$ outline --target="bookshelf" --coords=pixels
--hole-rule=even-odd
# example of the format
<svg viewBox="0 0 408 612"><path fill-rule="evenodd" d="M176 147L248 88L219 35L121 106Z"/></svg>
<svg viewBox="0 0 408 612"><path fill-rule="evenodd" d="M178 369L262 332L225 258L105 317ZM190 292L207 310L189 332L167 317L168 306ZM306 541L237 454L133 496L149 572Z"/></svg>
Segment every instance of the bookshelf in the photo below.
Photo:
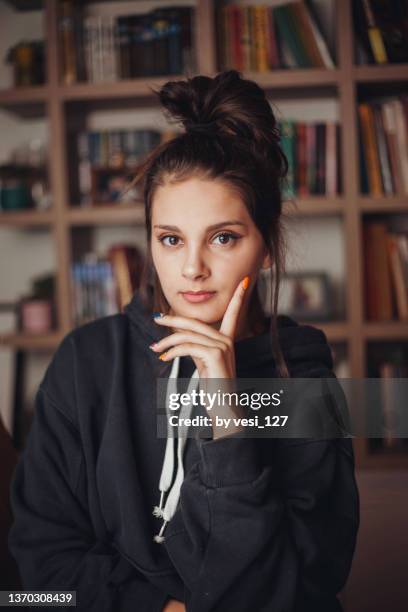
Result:
<svg viewBox="0 0 408 612"><path fill-rule="evenodd" d="M408 214L408 195L374 198L360 195L357 108L358 96L361 89L379 84L384 88L406 86L408 79L408 65L367 66L355 65L351 0L335 0L336 14L336 67L332 69L309 68L278 70L268 73L245 72L243 76L254 80L265 89L271 99L281 96L296 99L328 92L337 97L342 138L340 151L343 181L342 195L329 199L319 195L297 200L299 211L291 214L309 217L335 216L341 220L343 231L346 275L345 284L345 320L312 324L324 330L330 342L342 344L346 347L352 378L366 377L367 352L371 341L408 342L408 326L402 322L366 322L364 314L362 226L366 215ZM141 78L124 80L113 83L80 83L69 86L62 84L58 36L57 2L44 0L43 9L45 23L47 78L45 85L0 91L0 107L21 118L45 116L49 125L49 176L53 197L53 208L48 211L3 212L0 216L0 227L44 227L50 232L55 244L56 298L58 329L47 336L32 338L19 334L4 334L0 336L0 345L27 350L52 350L72 327L70 272L73 259L72 232L79 228L120 225L141 225L144 217L142 204L86 208L74 207L69 196L67 127L75 104L83 109L108 108L141 108L158 103L151 96L149 88L183 76ZM196 0L196 26L197 73L212 75L218 73L214 4L212 0ZM359 468L408 467L408 453L390 456L369 453L366 439L355 439L356 462Z"/></svg>

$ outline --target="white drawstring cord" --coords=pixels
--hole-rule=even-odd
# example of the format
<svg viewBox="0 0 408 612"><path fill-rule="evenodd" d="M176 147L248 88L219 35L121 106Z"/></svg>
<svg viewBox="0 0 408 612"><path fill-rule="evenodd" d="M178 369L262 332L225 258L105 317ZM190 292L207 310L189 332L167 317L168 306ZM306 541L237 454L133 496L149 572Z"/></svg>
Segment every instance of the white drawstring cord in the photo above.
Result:
<svg viewBox="0 0 408 612"><path fill-rule="evenodd" d="M163 533L168 523L174 514L179 500L181 486L184 479L183 455L187 439L188 427L184 426L178 426L177 455L177 468L176 477L163 507L164 497L170 486L174 470L174 435L171 435L171 427L168 419L168 436L159 487L161 493L159 506L155 506L153 510L154 516L164 518L163 523L161 528L159 534L154 536L154 541L161 544L164 540ZM179 357L175 357L169 377L166 396L166 411L167 419L169 416L169 398L170 392L177 392L177 380L179 369ZM199 383L199 378L197 369L196 368L190 379L189 386L187 392L190 395L193 389L197 387ZM180 412L180 419L188 418L192 411L192 404L190 401L187 405L183 405Z"/></svg>

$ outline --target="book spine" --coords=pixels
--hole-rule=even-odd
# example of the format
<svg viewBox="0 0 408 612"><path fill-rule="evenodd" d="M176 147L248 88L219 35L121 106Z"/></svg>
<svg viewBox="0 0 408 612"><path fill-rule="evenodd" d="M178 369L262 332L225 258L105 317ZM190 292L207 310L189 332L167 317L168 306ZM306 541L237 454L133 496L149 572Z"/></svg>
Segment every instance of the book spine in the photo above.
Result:
<svg viewBox="0 0 408 612"><path fill-rule="evenodd" d="M326 181L325 190L327 196L336 196L338 191L337 182L337 124L334 122L326 122Z"/></svg>
<svg viewBox="0 0 408 612"><path fill-rule="evenodd" d="M403 106L401 100L397 99L392 102L394 109L396 125L396 130L398 153L401 166L402 175L403 191L404 195L408 195L408 144L407 125L405 120Z"/></svg>
<svg viewBox="0 0 408 612"><path fill-rule="evenodd" d="M334 69L335 67L334 61L330 51L327 43L322 33L316 18L312 13L313 4L311 2L307 2L307 9L304 13L305 17L309 23L310 30L315 41L322 61L323 61L325 67L329 69Z"/></svg>
<svg viewBox="0 0 408 612"><path fill-rule="evenodd" d="M379 158L375 133L372 108L367 103L361 103L357 106L361 124L361 131L363 142L364 154L366 159L370 196L379 197L383 195Z"/></svg>
<svg viewBox="0 0 408 612"><path fill-rule="evenodd" d="M389 156L394 187L394 193L399 194L403 194L402 171L398 151L395 115L393 105L389 102L384 102L381 107L385 135L387 143Z"/></svg>
<svg viewBox="0 0 408 612"><path fill-rule="evenodd" d="M92 56L91 33L91 22L89 17L84 20L84 47L85 65L86 79L89 83L93 81L92 66Z"/></svg>
<svg viewBox="0 0 408 612"><path fill-rule="evenodd" d="M387 252L387 230L385 224L381 222L371 222L365 224L363 229L364 239L365 267L366 297L366 306L367 318L370 320L391 320L393 316L394 308L389 262Z"/></svg>
<svg viewBox="0 0 408 612"><path fill-rule="evenodd" d="M251 71L251 44L250 21L250 6L241 6L240 9L242 17L242 37L243 59L243 66L245 71Z"/></svg>
<svg viewBox="0 0 408 612"><path fill-rule="evenodd" d="M254 8L256 50L256 60L257 70L260 72L264 72L268 71L267 45L266 36L267 35L266 28L266 7L262 6L255 6Z"/></svg>
<svg viewBox="0 0 408 612"><path fill-rule="evenodd" d="M301 31L302 27L298 19L298 16L296 12L296 3L291 3L284 7L287 17L289 23L295 39L298 52L302 58L303 64L306 67L313 67L313 59L307 42L304 38Z"/></svg>
<svg viewBox="0 0 408 612"><path fill-rule="evenodd" d="M378 152L380 164L380 169L384 193L387 195L392 195L394 190L393 185L390 164L388 154L386 141L382 119L381 109L378 105L373 105L373 114L376 137L377 145L378 143Z"/></svg>
<svg viewBox="0 0 408 612"><path fill-rule="evenodd" d="M241 41L242 39L242 12L239 6L232 6L232 15L233 19L232 30L232 39L233 45L232 50L233 60L233 64L236 69L241 71L244 70L244 59Z"/></svg>
<svg viewBox="0 0 408 612"><path fill-rule="evenodd" d="M392 282L399 320L404 320L405 322L408 318L408 287L405 283L403 264L401 259L396 235L392 234L387 234L387 250L389 259Z"/></svg>
<svg viewBox="0 0 408 612"><path fill-rule="evenodd" d="M314 123L306 124L306 140L307 158L306 162L307 170L307 181L308 193L313 194L315 193L316 167L314 161L315 161L316 141L316 127Z"/></svg>
<svg viewBox="0 0 408 612"><path fill-rule="evenodd" d="M325 174L326 145L326 123L318 123L316 126L316 143L317 161L316 165L317 179L317 193L323 195L325 194L325 185L326 181Z"/></svg>
<svg viewBox="0 0 408 612"><path fill-rule="evenodd" d="M273 8L273 15L278 27L280 36L287 44L296 62L297 66L305 68L309 67L309 63L300 46L292 23L290 19L290 13L287 9L287 6L279 6Z"/></svg>
<svg viewBox="0 0 408 612"><path fill-rule="evenodd" d="M295 2L290 5L293 21L295 22L297 31L307 55L308 55L311 66L320 68L324 68L325 64L322 58L317 44L315 38L313 30L310 24L310 15L308 15L306 6L301 2Z"/></svg>
<svg viewBox="0 0 408 612"><path fill-rule="evenodd" d="M362 0L363 7L366 19L368 35L372 51L375 61L379 64L383 64L388 62L387 54L382 37L380 29L376 25L374 15L371 6L370 0Z"/></svg>
<svg viewBox="0 0 408 612"><path fill-rule="evenodd" d="M268 64L271 69L277 69L281 67L281 61L280 61L275 24L273 15L273 11L271 7L265 7L266 14L267 18L267 44Z"/></svg>
<svg viewBox="0 0 408 612"><path fill-rule="evenodd" d="M61 32L63 55L63 82L67 85L71 85L77 81L77 67L76 60L75 37L74 8L71 0L64 0L61 5L60 32Z"/></svg>

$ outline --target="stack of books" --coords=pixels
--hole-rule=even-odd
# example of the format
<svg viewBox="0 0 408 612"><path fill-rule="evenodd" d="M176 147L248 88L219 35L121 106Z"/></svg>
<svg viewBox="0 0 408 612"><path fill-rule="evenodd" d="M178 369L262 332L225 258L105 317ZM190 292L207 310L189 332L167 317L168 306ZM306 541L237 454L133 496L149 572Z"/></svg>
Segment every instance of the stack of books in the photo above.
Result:
<svg viewBox="0 0 408 612"><path fill-rule="evenodd" d="M135 14L115 16L86 16L77 4L72 0L63 0L61 4L60 26L63 62L63 82L68 85L81 81L98 82L163 75L191 74L196 71L195 39L195 7L178 6L157 8L145 14Z"/></svg>
<svg viewBox="0 0 408 612"><path fill-rule="evenodd" d="M334 122L302 122L290 120L279 121L282 148L287 158L289 167L287 176L282 186L283 198L288 199L295 197L306 197L312 195L334 196L341 191L340 178L341 174L340 167L340 132L339 125Z"/></svg>
<svg viewBox="0 0 408 612"><path fill-rule="evenodd" d="M233 68L242 71L250 71L265 72L276 69L289 68L334 68L333 54L326 41L316 12L310 0L300 0L285 3L278 6L229 4L218 7L217 14L218 49L221 69Z"/></svg>
<svg viewBox="0 0 408 612"><path fill-rule="evenodd" d="M372 321L389 320L408 320L408 232L397 233L388 231L386 223L379 221L367 221L363 227L365 274L365 283L366 313L367 319Z"/></svg>
<svg viewBox="0 0 408 612"><path fill-rule="evenodd" d="M71 274L72 290L72 303L75 326L81 325L101 317L121 312L123 308L131 299L134 292L139 288L144 264L144 257L140 250L133 245L117 244L110 247L105 257L95 253L87 253L81 260L72 264Z"/></svg>
<svg viewBox="0 0 408 612"><path fill-rule="evenodd" d="M399 97L360 103L358 107L360 135L360 176L362 193L377 197L385 195L401 194L408 195L408 96L404 95Z"/></svg>
<svg viewBox="0 0 408 612"><path fill-rule="evenodd" d="M124 129L120 130L110 130L82 132L78 134L77 140L79 188L80 204L85 205L96 203L112 203L118 201L133 201L138 198L140 194L134 192L128 193L127 188L130 184L137 166L144 157L161 142L162 135L160 131L148 129Z"/></svg>

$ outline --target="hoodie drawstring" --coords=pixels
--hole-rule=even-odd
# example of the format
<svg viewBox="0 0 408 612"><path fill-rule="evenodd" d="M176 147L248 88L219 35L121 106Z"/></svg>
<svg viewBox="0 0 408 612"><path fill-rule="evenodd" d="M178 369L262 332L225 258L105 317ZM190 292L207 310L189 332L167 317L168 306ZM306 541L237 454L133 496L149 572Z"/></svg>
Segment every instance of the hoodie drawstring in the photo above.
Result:
<svg viewBox="0 0 408 612"><path fill-rule="evenodd" d="M159 483L160 497L159 506L154 506L153 511L154 516L164 518L163 523L158 535L154 535L154 541L161 544L164 540L163 533L169 521L175 513L180 495L180 491L184 478L183 454L187 439L188 427L179 425L177 433L177 469L176 476L169 492L169 490L174 472L174 434L171 436L172 428L169 422L170 411L169 408L170 403L169 398L171 393L177 393L177 381L179 370L180 357L176 356L173 362L167 385L166 394L167 440L161 475ZM197 369L195 369L190 379L189 385L186 393L189 394L199 385L199 378ZM179 418L189 418L192 411L192 402L181 407ZM164 505L164 496L168 492L167 498Z"/></svg>

